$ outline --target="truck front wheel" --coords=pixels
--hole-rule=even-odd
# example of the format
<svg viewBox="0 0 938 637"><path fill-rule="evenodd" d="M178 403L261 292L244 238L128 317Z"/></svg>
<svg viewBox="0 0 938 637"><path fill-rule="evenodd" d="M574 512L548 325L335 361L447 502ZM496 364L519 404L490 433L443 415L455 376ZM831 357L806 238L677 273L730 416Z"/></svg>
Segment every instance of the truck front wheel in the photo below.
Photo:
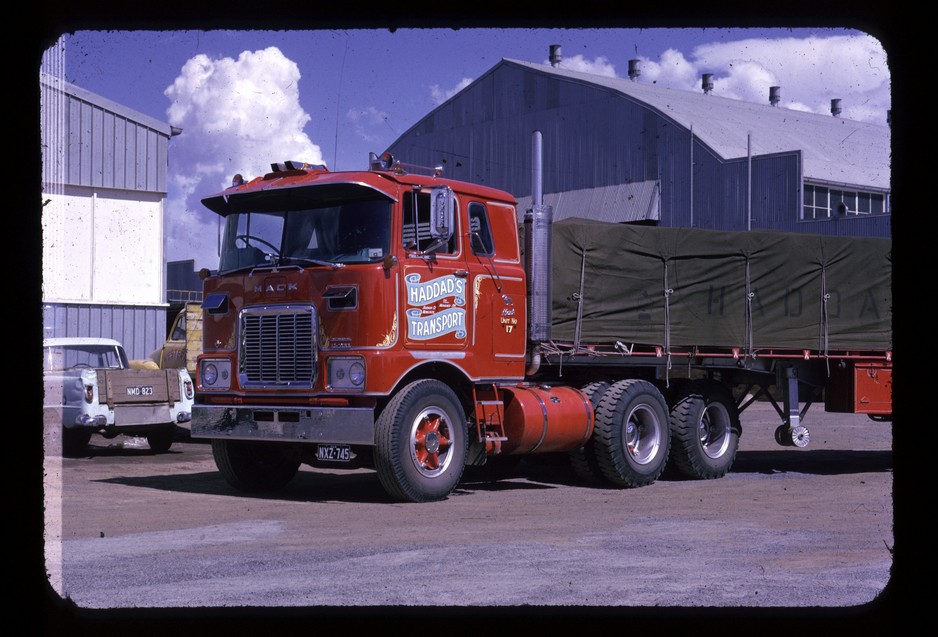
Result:
<svg viewBox="0 0 938 637"><path fill-rule="evenodd" d="M672 408L670 418L673 443L672 458L675 467L685 476L696 479L714 479L724 476L733 464L739 443L740 425L738 411L729 390L716 383L704 381L691 382L676 395Z"/></svg>
<svg viewBox="0 0 938 637"><path fill-rule="evenodd" d="M628 379L614 383L603 395L597 414L593 437L595 454L602 473L611 483L625 487L640 487L653 483L663 471L668 459L670 436L667 405L660 391L646 380Z"/></svg>
<svg viewBox="0 0 938 637"><path fill-rule="evenodd" d="M402 501L421 502L445 499L455 488L462 476L467 456L468 440L465 412L453 390L443 383L432 379L414 381L398 393L380 415L376 424L375 443L375 464L380 481L386 492L394 498Z"/></svg>
<svg viewBox="0 0 938 637"><path fill-rule="evenodd" d="M300 463L286 457L278 447L269 443L258 443L235 440L214 439L212 443L213 456L217 467L225 480L235 489L245 492L265 492L277 490L285 486L297 473Z"/></svg>

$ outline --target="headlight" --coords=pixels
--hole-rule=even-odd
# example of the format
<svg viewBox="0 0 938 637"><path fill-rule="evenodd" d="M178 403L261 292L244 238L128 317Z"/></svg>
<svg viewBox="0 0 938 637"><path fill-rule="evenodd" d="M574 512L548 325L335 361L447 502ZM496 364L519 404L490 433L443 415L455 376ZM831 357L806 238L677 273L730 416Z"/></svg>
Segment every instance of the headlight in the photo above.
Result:
<svg viewBox="0 0 938 637"><path fill-rule="evenodd" d="M199 381L202 388L208 390L226 390L230 388L231 368L230 360L224 359L208 359L199 361Z"/></svg>
<svg viewBox="0 0 938 637"><path fill-rule="evenodd" d="M360 362L354 362L349 368L349 378L353 385L358 386L363 386L365 375L364 365Z"/></svg>
<svg viewBox="0 0 938 637"><path fill-rule="evenodd" d="M207 363L203 366L202 373L202 379L204 384L209 385L214 385L217 380L217 368L215 364L211 363Z"/></svg>
<svg viewBox="0 0 938 637"><path fill-rule="evenodd" d="M365 371L364 362L361 357L349 356L333 356L328 359L328 388L334 390L359 390L364 387L365 379Z"/></svg>

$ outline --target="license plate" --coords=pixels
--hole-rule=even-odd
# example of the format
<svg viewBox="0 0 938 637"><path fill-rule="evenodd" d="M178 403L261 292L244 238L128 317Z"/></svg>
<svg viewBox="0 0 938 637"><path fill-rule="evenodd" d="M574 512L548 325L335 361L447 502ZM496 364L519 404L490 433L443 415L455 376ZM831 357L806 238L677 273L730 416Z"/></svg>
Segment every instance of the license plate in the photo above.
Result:
<svg viewBox="0 0 938 637"><path fill-rule="evenodd" d="M151 396L154 394L154 390L153 386L129 386L125 389L128 396Z"/></svg>
<svg viewBox="0 0 938 637"><path fill-rule="evenodd" d="M334 462L349 462L350 458L350 448L346 445L338 445L320 444L317 448L317 459L321 461Z"/></svg>

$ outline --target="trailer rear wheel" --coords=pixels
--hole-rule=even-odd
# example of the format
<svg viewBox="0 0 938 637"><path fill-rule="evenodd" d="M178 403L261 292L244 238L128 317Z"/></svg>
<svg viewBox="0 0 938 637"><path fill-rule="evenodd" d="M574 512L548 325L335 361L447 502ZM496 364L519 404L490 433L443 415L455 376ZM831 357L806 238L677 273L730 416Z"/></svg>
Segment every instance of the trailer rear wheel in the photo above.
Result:
<svg viewBox="0 0 938 637"><path fill-rule="evenodd" d="M662 473L668 460L670 433L667 405L659 390L649 382L636 379L629 379L615 382L603 396L597 415L593 438L597 460L603 475L614 484L625 487L640 487L653 483Z"/></svg>
<svg viewBox="0 0 938 637"><path fill-rule="evenodd" d="M730 469L735 459L741 430L737 408L729 391L721 385L707 381L695 381L683 388L675 397L670 415L670 422L672 437L672 463L685 476L696 479L714 479L724 476Z"/></svg>
<svg viewBox="0 0 938 637"><path fill-rule="evenodd" d="M291 481L298 471L301 462L287 458L275 444L221 439L213 439L212 450L215 463L224 479L235 489L245 492L266 492L278 490Z"/></svg>
<svg viewBox="0 0 938 637"><path fill-rule="evenodd" d="M397 500L421 502L445 499L456 487L464 471L468 449L468 436L465 412L452 389L440 381L425 378L412 383L401 390L389 403L377 420L375 437L375 464L379 479L386 492Z"/></svg>
<svg viewBox="0 0 938 637"><path fill-rule="evenodd" d="M571 466L578 477L587 482L598 482L604 478L596 456L595 445L592 435L584 446L568 452ZM590 401L595 415L603 396L610 387L610 383L603 381L594 381L580 389Z"/></svg>

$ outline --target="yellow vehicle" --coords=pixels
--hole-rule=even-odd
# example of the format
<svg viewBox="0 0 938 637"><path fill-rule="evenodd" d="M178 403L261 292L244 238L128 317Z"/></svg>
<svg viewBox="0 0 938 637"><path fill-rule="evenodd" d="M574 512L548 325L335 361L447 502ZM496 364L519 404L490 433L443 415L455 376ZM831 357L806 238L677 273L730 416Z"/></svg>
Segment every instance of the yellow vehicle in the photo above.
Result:
<svg viewBox="0 0 938 637"><path fill-rule="evenodd" d="M169 332L168 336L162 347L154 352L150 358L162 369L186 368L194 378L197 358L202 349L202 311L201 304L197 302L188 302L178 313Z"/></svg>

